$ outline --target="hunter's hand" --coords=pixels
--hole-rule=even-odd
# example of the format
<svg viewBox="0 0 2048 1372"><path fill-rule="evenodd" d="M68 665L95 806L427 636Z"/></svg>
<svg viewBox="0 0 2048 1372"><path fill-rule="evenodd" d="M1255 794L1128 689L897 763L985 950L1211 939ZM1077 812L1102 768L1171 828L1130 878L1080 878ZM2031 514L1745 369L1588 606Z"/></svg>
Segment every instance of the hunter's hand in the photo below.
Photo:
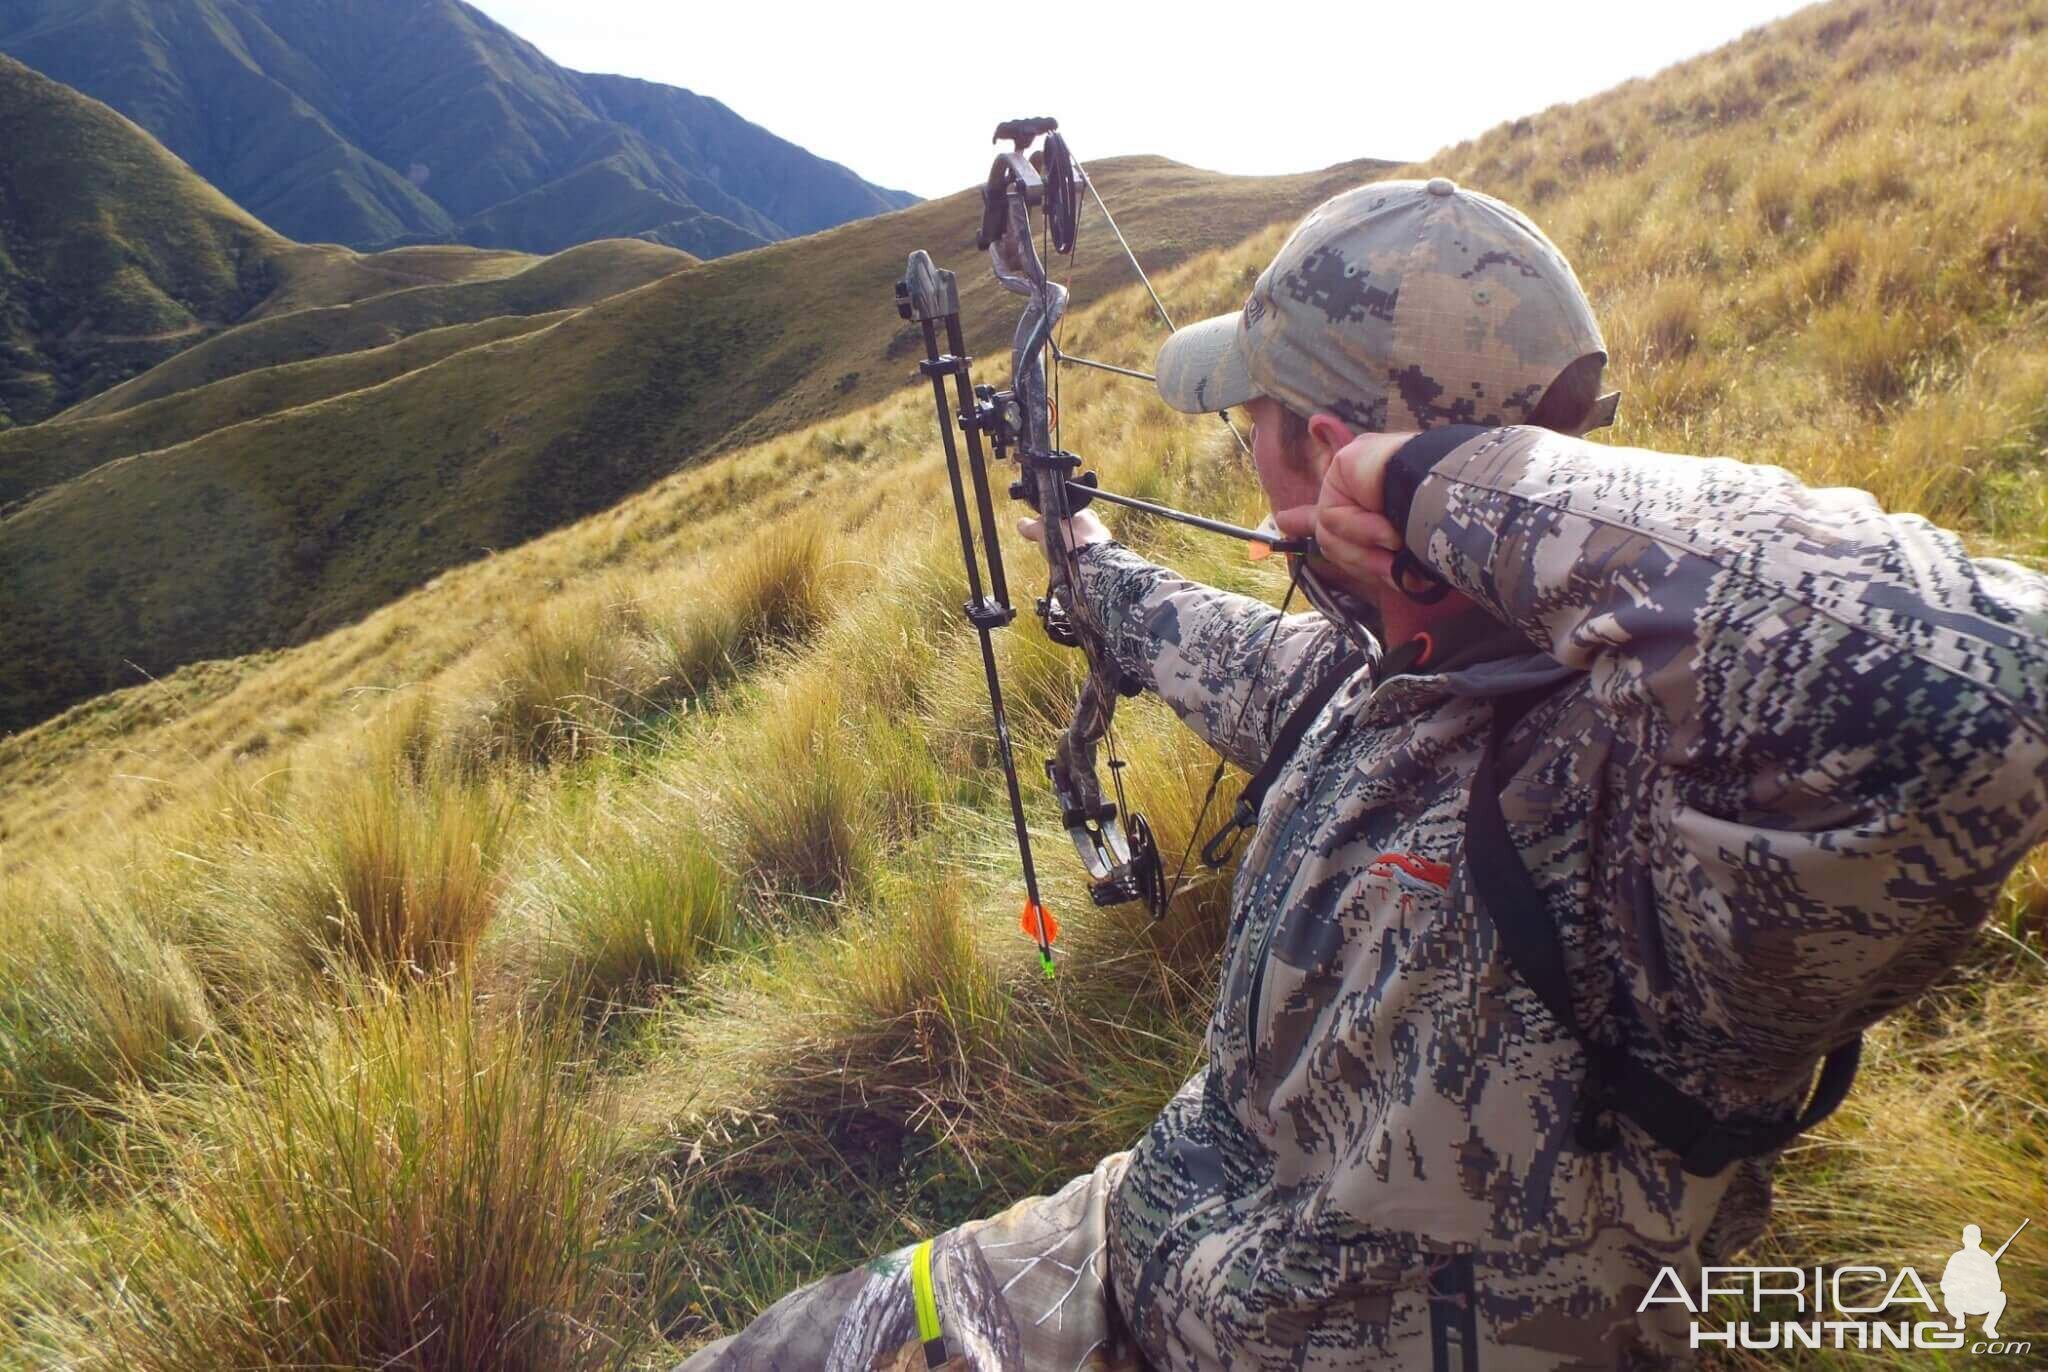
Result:
<svg viewBox="0 0 2048 1372"><path fill-rule="evenodd" d="M1068 543L1076 550L1095 544L1113 541L1113 534L1091 510L1080 510L1068 520ZM1017 529L1023 537L1044 548L1044 527L1042 517L1033 516L1019 519Z"/></svg>
<svg viewBox="0 0 2048 1372"><path fill-rule="evenodd" d="M1385 514L1384 479L1388 461L1414 434L1369 433L1360 435L1334 453L1325 471L1317 502L1274 512L1280 532L1288 536L1314 535L1322 558L1334 566L1342 578L1361 586L1392 581L1392 559L1404 547L1403 534Z"/></svg>

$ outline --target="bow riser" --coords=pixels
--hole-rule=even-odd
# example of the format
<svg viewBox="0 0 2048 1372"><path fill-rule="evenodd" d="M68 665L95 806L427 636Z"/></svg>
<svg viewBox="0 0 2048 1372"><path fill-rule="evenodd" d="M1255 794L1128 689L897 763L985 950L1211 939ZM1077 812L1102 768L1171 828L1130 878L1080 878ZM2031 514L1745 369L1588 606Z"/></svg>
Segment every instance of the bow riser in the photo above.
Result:
<svg viewBox="0 0 2048 1372"><path fill-rule="evenodd" d="M1142 816L1130 815L1128 834L1118 806L1106 800L1097 771L1097 751L1112 725L1118 697L1136 695L1143 686L1116 666L1104 633L1079 589L1081 576L1069 520L1078 506L1069 484L1076 475L1078 460L1053 448L1045 354L1068 305L1068 291L1048 277L1033 240L1030 210L1034 181L1011 174L1004 186L1004 232L988 246L994 272L1001 285L1028 299L1012 343L1012 392L1022 424L1013 447L1023 475L1014 491L1041 515L1049 570L1047 593L1037 606L1045 630L1055 642L1081 648L1090 665L1071 723L1045 767L1066 828L1089 879L1091 898L1100 906L1152 898L1161 887L1156 850ZM997 163L1022 161L1022 153L1010 153ZM998 455L1006 455L1011 445L999 438Z"/></svg>

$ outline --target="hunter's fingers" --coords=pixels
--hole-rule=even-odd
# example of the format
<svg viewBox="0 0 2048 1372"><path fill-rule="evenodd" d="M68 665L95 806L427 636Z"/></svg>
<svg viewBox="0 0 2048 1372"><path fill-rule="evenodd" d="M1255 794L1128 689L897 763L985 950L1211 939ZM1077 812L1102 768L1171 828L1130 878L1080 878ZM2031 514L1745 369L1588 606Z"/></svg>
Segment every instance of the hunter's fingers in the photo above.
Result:
<svg viewBox="0 0 2048 1372"><path fill-rule="evenodd" d="M1018 518L1016 527L1020 536L1033 543L1043 546L1044 538L1043 519L1033 516Z"/></svg>
<svg viewBox="0 0 2048 1372"><path fill-rule="evenodd" d="M1352 583L1389 579L1394 556L1401 544L1383 516L1355 511L1333 511L1325 509L1317 525L1316 537L1319 554Z"/></svg>
<svg viewBox="0 0 2048 1372"><path fill-rule="evenodd" d="M1398 551L1404 546L1401 534L1383 513L1355 507L1323 506L1315 530L1319 543L1327 546L1334 540L1350 546Z"/></svg>
<svg viewBox="0 0 2048 1372"><path fill-rule="evenodd" d="M1298 506L1275 512L1274 521L1283 536L1315 535L1320 557L1353 582L1362 582L1389 576L1393 554L1403 547L1399 532L1382 513L1331 502L1342 495L1326 484L1322 493L1325 504Z"/></svg>
<svg viewBox="0 0 2048 1372"><path fill-rule="evenodd" d="M1323 488L1320 503L1326 511L1333 507L1355 507L1376 513L1384 510L1384 474L1389 461L1413 435L1409 434L1369 433L1360 435L1335 452L1323 476Z"/></svg>
<svg viewBox="0 0 2048 1372"><path fill-rule="evenodd" d="M1291 538L1315 533L1319 507L1313 504L1292 507L1274 512L1274 522L1280 534Z"/></svg>
<svg viewBox="0 0 2048 1372"><path fill-rule="evenodd" d="M1353 582L1377 581L1388 582L1394 580L1393 565L1395 554L1380 548L1367 548L1351 554L1352 560L1341 564Z"/></svg>

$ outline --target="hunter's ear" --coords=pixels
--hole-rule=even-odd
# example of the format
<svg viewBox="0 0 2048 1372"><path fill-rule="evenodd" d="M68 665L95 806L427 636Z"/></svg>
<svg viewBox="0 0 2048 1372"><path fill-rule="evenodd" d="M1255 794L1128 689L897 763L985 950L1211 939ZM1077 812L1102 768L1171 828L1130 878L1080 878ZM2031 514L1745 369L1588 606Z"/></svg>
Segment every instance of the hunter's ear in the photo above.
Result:
<svg viewBox="0 0 2048 1372"><path fill-rule="evenodd" d="M1355 433L1342 419L1327 411L1318 411L1308 420L1309 447L1317 473L1326 468L1334 454L1353 440Z"/></svg>

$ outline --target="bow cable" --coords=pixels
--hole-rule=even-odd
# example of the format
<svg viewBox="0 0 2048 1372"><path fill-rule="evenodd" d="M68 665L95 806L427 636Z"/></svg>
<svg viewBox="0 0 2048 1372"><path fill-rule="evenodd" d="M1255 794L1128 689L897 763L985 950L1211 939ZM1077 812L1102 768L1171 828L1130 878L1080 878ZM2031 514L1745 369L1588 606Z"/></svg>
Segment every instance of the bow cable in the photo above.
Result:
<svg viewBox="0 0 2048 1372"><path fill-rule="evenodd" d="M1074 158L1073 168L1082 184L1086 186L1152 301L1159 316L1166 325L1169 335L1178 332L1178 327L1125 237L1084 165ZM1216 412L1219 418L1230 431L1244 457L1251 458L1251 448L1226 410ZM1082 361L1081 365L1103 366L1104 370L1125 370ZM1055 345L1055 362L1065 360ZM1127 370L1126 374L1139 375Z"/></svg>
<svg viewBox="0 0 2048 1372"><path fill-rule="evenodd" d="M1078 227L1081 205L1074 189L1077 177L1086 178L1063 139L1053 134L1044 143L1045 194L1041 221L1043 242L1050 248L1063 248L1068 261L1065 286L1070 295L1078 257ZM1123 819L1128 848L1139 859L1128 864L1139 896L1156 919L1164 916L1166 900L1156 862L1157 844L1148 820L1129 804L1123 776L1126 761L1119 752L1113 721L1103 731L1104 754L1117 810ZM1050 369L1052 447L1061 449L1063 354L1057 337L1064 332L1069 316L1063 311L1054 334L1046 339L1055 363ZM1100 491L1069 479L1065 484L1084 501ZM1126 244L1126 255L1156 303L1159 299ZM1142 858L1145 853L1155 855L1149 864ZM1122 503L1145 504L1125 499Z"/></svg>

